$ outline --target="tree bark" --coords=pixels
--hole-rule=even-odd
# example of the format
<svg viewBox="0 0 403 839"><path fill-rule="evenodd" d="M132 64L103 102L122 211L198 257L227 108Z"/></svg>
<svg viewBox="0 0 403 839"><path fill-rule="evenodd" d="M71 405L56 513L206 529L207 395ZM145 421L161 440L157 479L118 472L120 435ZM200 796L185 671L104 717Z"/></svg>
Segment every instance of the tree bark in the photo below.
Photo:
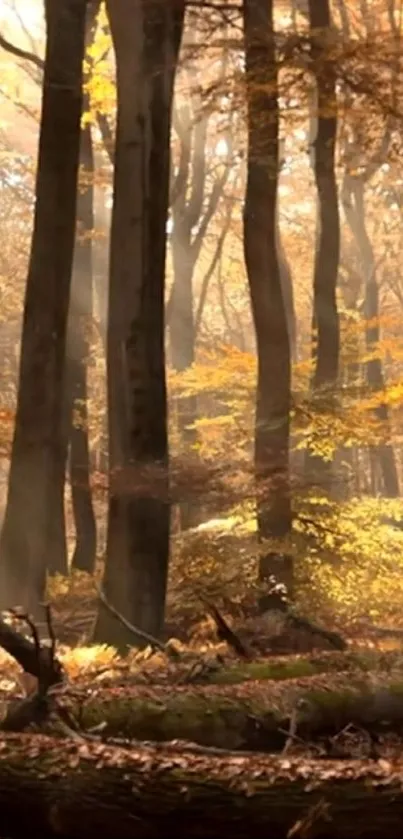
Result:
<svg viewBox="0 0 403 839"><path fill-rule="evenodd" d="M173 743L162 748L151 744L134 743L130 750L106 745L55 740L48 737L7 735L1 738L0 785L0 803L2 831L14 839L24 839L28 833L51 839L66 837L70 839L109 839L112 835L124 839L157 839L172 834L182 839L215 837L229 833L235 839L248 839L251 835L287 839L293 827L296 835L305 835L303 828L320 839L381 839L385 836L400 839L403 814L403 762L317 761L310 758L280 758L232 753L212 754L186 748L186 744Z"/></svg>
<svg viewBox="0 0 403 839"><path fill-rule="evenodd" d="M0 573L2 606L18 603L35 610L43 597L46 578L47 544L52 495L54 491L54 469L63 447L62 424L66 333L75 232L77 179L78 175L86 0L65 0L56 4L47 2L47 37L33 235L25 298L18 396L6 512L0 543L1 562Z"/></svg>
<svg viewBox="0 0 403 839"><path fill-rule="evenodd" d="M71 567L91 573L94 569L96 549L96 527L91 495L88 428L87 385L87 368L90 349L93 308L92 236L94 226L93 195L94 166L91 124L86 123L81 129L80 154L80 169L81 179L77 199L77 226L71 292L67 330L63 427L63 446L56 466L48 549L48 570L52 573L68 574L68 559L65 514L65 489L67 464L70 474L73 512L76 534L76 541ZM91 0L87 6L86 31L86 50L92 44L99 0ZM90 109L89 92L83 91L83 112L88 113Z"/></svg>
<svg viewBox="0 0 403 839"><path fill-rule="evenodd" d="M184 2L164 0L110 0L108 11L116 57L118 100L111 243L107 364L108 378L109 464L110 474L107 555L104 585L108 600L132 623L156 638L163 630L169 552L170 511L168 473L167 412L164 340L164 297L166 234L169 194L170 128L174 78L183 27ZM105 611L101 610L95 632L96 638L121 646L132 642L129 634Z"/></svg>
<svg viewBox="0 0 403 839"><path fill-rule="evenodd" d="M257 486L257 507L258 535L261 540L282 539L289 534L291 527L291 510L289 478L290 347L284 299L282 291L277 246L277 201L279 142L278 135L279 123L277 73L273 29L273 3L266 0L244 0L244 18L248 119L248 147L247 180L244 213L244 249L257 343L258 374L256 405L255 454L255 470ZM260 577L269 581L275 588L275 597L293 597L293 560L279 551L273 551L264 556L260 564Z"/></svg>
<svg viewBox="0 0 403 839"><path fill-rule="evenodd" d="M337 184L335 168L335 155L337 135L337 111L336 82L333 69L327 55L330 43L331 27L330 0L309 0L309 17L311 33L311 45L317 91L317 131L314 143L314 172L319 204L317 237L315 253L313 319L313 328L316 334L313 338L313 352L314 368L311 386L317 408L321 410L321 399L326 412L332 407L338 377L339 361L340 329L336 295L340 247L340 225ZM331 489L331 463L308 453L306 464L309 480L321 485L326 489Z"/></svg>

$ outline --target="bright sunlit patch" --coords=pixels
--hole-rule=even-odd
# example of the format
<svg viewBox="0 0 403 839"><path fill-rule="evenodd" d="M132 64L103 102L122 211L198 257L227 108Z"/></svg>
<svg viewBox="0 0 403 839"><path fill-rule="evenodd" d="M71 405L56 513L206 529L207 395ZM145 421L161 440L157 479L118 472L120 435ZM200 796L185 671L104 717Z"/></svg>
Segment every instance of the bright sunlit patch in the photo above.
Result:
<svg viewBox="0 0 403 839"><path fill-rule="evenodd" d="M108 645L96 645L88 647L77 647L67 651L60 656L61 660L67 671L70 678L76 677L82 673L88 671L96 670L101 667L112 666L116 660L116 650Z"/></svg>
<svg viewBox="0 0 403 839"><path fill-rule="evenodd" d="M43 11L43 4L37 0L23 0L23 2L17 0L13 9L13 5L5 2L0 3L0 21L15 29L21 29L19 18L23 20L25 29L35 36L39 30L43 27L44 16Z"/></svg>
<svg viewBox="0 0 403 839"><path fill-rule="evenodd" d="M228 144L224 138L221 138L216 145L215 149L215 153L219 156L226 156L228 153Z"/></svg>
<svg viewBox="0 0 403 839"><path fill-rule="evenodd" d="M297 128L293 133L296 139L301 140L303 141L307 139L307 131L303 128Z"/></svg>

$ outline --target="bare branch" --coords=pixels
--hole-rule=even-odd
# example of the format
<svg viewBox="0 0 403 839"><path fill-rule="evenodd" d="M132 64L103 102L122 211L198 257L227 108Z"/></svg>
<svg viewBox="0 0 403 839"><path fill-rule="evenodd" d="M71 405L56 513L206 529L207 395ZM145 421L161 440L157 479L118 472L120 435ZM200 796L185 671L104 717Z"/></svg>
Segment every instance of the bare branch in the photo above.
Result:
<svg viewBox="0 0 403 839"><path fill-rule="evenodd" d="M100 601L113 616L127 629L135 636L149 643L153 647L158 649L166 653L167 649L166 645L161 642L157 639L140 629L132 625L108 600L103 590L100 586L97 586L97 591Z"/></svg>
<svg viewBox="0 0 403 839"><path fill-rule="evenodd" d="M198 304L195 319L195 336L197 336L200 326L209 284L223 251L224 243L230 227L232 213L230 208L227 212L225 221L217 241L215 250L209 267L203 279Z"/></svg>
<svg viewBox="0 0 403 839"><path fill-rule="evenodd" d="M21 59L26 60L35 65L38 69L43 70L44 68L44 61L37 55L35 53L21 48L9 41L0 34L0 46L6 51L12 54Z"/></svg>

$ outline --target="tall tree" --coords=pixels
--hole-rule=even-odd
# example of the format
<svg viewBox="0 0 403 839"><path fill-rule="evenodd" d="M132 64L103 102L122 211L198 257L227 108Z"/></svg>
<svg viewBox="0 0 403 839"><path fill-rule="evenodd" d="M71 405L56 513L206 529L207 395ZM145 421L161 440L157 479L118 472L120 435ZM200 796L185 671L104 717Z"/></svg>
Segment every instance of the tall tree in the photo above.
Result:
<svg viewBox="0 0 403 839"><path fill-rule="evenodd" d="M385 379L382 360L378 348L381 333L379 317L379 292L376 261L373 247L367 227L366 210L366 190L379 169L387 160L391 149L394 120L390 114L384 117L384 122L376 148L372 150L373 142L368 143L366 127L353 119L349 140L345 140L345 170L341 194L345 216L356 244L364 290L364 302L363 313L366 320L366 342L370 357L366 364L366 376L369 387L375 393L382 393L385 389ZM384 439L380 445L369 449L373 488L376 492L376 473L380 476L380 489L388 497L399 497L399 478L392 438L388 404L386 400L376 405L374 413L382 428ZM390 67L391 75L390 83L393 107L397 106L400 71L400 47L401 33L394 6L393 0L386 2L390 35L396 45ZM361 12L367 38L373 34L373 25L367 4L362 4ZM348 10L344 0L339 0L344 37L348 36L350 31ZM352 104L351 93L347 92L346 111ZM370 155L366 145L370 147Z"/></svg>
<svg viewBox="0 0 403 839"><path fill-rule="evenodd" d="M46 0L47 35L33 233L25 297L18 396L6 512L0 540L0 580L1 600L4 605L17 602L34 609L43 595L46 575L46 552L55 464L60 457L64 382L64 366L67 322L75 233L77 181L79 157L86 0L61 0L57 3Z"/></svg>
<svg viewBox="0 0 403 839"><path fill-rule="evenodd" d="M72 564L73 568L91 573L94 569L96 550L96 525L91 493L89 451L87 374L90 349L93 312L93 277L92 254L94 219L94 161L91 123L87 121L81 127L80 158L80 180L77 201L77 226L67 333L63 427L63 446L60 450L60 461L56 466L55 481L47 558L48 570L64 574L68 572L67 545L65 526L65 497L66 467L69 467L73 513L76 535ZM86 53L94 40L99 0L87 0L86 35ZM83 111L88 114L90 110L90 95L85 85L83 97ZM92 70L92 59L87 58L87 82Z"/></svg>
<svg viewBox="0 0 403 839"><path fill-rule="evenodd" d="M106 566L103 586L108 598L121 613L142 630L158 636L163 628L169 553L170 512L168 469L167 416L164 339L164 303L166 232L169 198L170 129L174 80L184 20L184 0L109 0L107 7L115 52L117 73L117 118L110 258L109 310L107 348L110 485ZM112 616L101 610L95 631L96 637L121 645L127 640Z"/></svg>
<svg viewBox="0 0 403 839"><path fill-rule="evenodd" d="M371 178L371 167L367 166L367 170L357 175L345 174L343 185L343 204L346 217L355 239L360 258L365 291L364 300L364 313L366 320L366 342L369 353L369 358L366 364L366 370L368 385L374 394L384 393L385 389L385 381L382 360L379 354L380 327L379 316L379 294L375 256L366 224L365 209L365 185ZM375 406L374 413L382 428L385 442L371 449L370 455L379 466L382 492L390 498L399 497L399 480L392 438L388 405L386 399Z"/></svg>
<svg viewBox="0 0 403 839"><path fill-rule="evenodd" d="M257 485L257 511L258 533L260 540L281 540L289 534L291 527L291 507L289 477L290 352L290 346L285 305L280 274L277 234L277 201L279 158L279 129L278 70L276 62L272 0L243 0L246 74L248 154L247 163L247 179L244 212L244 249L256 336L258 359L258 375L256 400L255 465ZM273 549L263 552L260 564L260 576L274 583L272 604L280 601L281 592L291 598L293 590L293 570L291 558L273 545Z"/></svg>
<svg viewBox="0 0 403 839"><path fill-rule="evenodd" d="M312 391L320 399L324 397L326 409L333 396L338 377L340 332L336 293L339 262L340 240L340 225L337 182L335 168L335 159L337 132L337 113L336 80L330 53L332 42L332 30L329 0L308 0L311 41L311 53L317 93L317 131L313 145L314 157L314 170L318 199L318 227L316 241L314 273L313 324L316 335L314 346L314 368L312 382ZM320 458L308 458L308 474L315 480L328 480L328 470Z"/></svg>
<svg viewBox="0 0 403 839"><path fill-rule="evenodd" d="M82 127L80 153L82 180L78 193L77 208L78 229L76 239L70 306L67 333L64 413L62 430L64 442L59 451L59 462L55 464L54 489L52 496L52 510L49 516L49 535L47 553L47 568L50 573L68 574L68 562L65 515L65 489L67 460L70 468L73 514L76 533L76 543L72 561L72 567L88 571L93 571L96 549L96 527L90 485L90 476L87 401L87 364L89 353L89 335L92 316L92 255L94 162L91 124L87 121ZM35 41L28 32L33 51L22 50L4 38L0 38L0 46L26 61L34 81L42 86L44 62L38 53ZM87 0L86 49L93 43L100 0ZM88 90L85 86L83 97L83 111L88 114L90 108L90 99ZM93 69L93 60L87 55L87 81ZM74 409L77 416L77 422L72 418Z"/></svg>
<svg viewBox="0 0 403 839"><path fill-rule="evenodd" d="M167 322L169 329L171 364L176 371L182 372L190 368L195 360L197 326L194 299L194 275L197 262L211 222L223 197L225 187L233 161L231 124L226 133L227 152L222 166L208 164L208 126L211 115L203 104L200 82L195 71L189 72L189 101L180 109L175 109L173 123L180 145L179 162L171 190L171 209L173 225L171 243L174 278L171 293L167 308ZM188 457L193 455L198 436L194 426L197 419L197 398L193 395L179 398L176 408L179 434L183 452ZM179 507L181 530L200 524L200 503L183 499ZM225 77L225 49L222 61L222 76Z"/></svg>

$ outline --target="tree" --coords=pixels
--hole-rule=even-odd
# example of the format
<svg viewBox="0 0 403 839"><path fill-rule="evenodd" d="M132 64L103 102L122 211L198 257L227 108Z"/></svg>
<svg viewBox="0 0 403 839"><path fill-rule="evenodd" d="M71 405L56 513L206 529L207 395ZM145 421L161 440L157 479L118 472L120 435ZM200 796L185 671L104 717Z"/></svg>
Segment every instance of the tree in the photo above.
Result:
<svg viewBox="0 0 403 839"><path fill-rule="evenodd" d="M173 124L179 139L180 147L178 166L171 188L171 209L173 225L171 239L173 270L173 283L167 309L167 322L169 329L171 362L175 371L182 372L191 367L195 359L197 325L194 308L194 272L208 229L223 195L230 170L233 163L231 125L226 132L227 153L222 166L213 167L209 164L208 141L208 130L211 114L203 102L202 87L195 71L188 70L189 86L188 94L190 103L174 110ZM194 427L197 417L197 400L193 396L179 399L177 405L178 427L181 442L188 457L197 441L197 434ZM180 523L183 530L200 523L200 506L183 500L180 506ZM222 61L222 75L225 76L225 51ZM202 313L199 306L198 317L199 322Z"/></svg>
<svg viewBox="0 0 403 839"><path fill-rule="evenodd" d="M266 0L243 0L248 137L247 179L244 212L244 250L256 337L258 361L258 373L256 401L255 450L255 470L257 485L257 510L258 534L261 541L269 539L280 540L289 534L291 527L291 508L289 478L290 353L290 347L285 306L281 283L277 245L277 194L279 159L279 120L277 67L275 51L273 17L273 3ZM274 578L275 584L285 586L285 594L291 597L293 592L293 571L291 558L275 548L265 553L260 562L260 578Z"/></svg>
<svg viewBox="0 0 403 839"><path fill-rule="evenodd" d="M92 242L94 223L94 159L91 122L87 119L90 109L90 96L86 88L83 97L83 110L86 120L81 129L80 156L80 182L77 198L77 226L67 333L64 406L62 435L63 447L60 452L60 461L56 468L48 548L48 570L66 574L68 570L66 530L65 525L65 497L66 467L69 466L73 512L76 534L76 542L72 560L72 568L91 573L94 569L96 549L96 528L90 483L87 370L90 351L93 304ZM86 35L86 51L90 47L94 39L99 0L87 4ZM88 58L87 80L92 68L92 61Z"/></svg>
<svg viewBox="0 0 403 839"><path fill-rule="evenodd" d="M391 149L394 120L389 113L383 118L379 141L374 131L376 147L372 149L374 141L369 144L361 123L356 119L350 129L350 141L346 140L344 149L345 167L341 194L345 216L351 231L358 255L360 274L363 279L364 293L363 313L366 320L365 335L369 358L366 364L366 375L368 386L374 395L385 392L385 379L382 361L379 350L380 332L380 314L377 264L371 239L367 229L365 192L381 166L386 162ZM386 400L376 405L374 412L382 427L384 439L379 445L369 449L372 466L379 466L381 481L381 491L389 498L399 497L399 480L395 455L392 443L389 410ZM396 105L399 73L399 51L400 31L394 13L394 2L387 2L389 31L397 46L397 56L392 53L391 68L391 84L393 101ZM367 36L371 35L371 25L368 10L364 5L363 12L363 23ZM344 13L344 34L348 33L348 15L343 3ZM350 106L353 104L351 94L346 97Z"/></svg>
<svg viewBox="0 0 403 839"><path fill-rule="evenodd" d="M314 170L318 199L318 223L314 273L313 326L316 335L313 348L314 370L311 384L313 395L332 401L338 377L340 333L336 294L339 263L340 239L340 228L338 194L335 165L335 156L337 133L336 79L331 60L332 33L329 0L309 0L308 6L311 35L311 52L317 91L317 131L314 143ZM308 477L327 483L329 479L329 471L322 459L308 457Z"/></svg>
<svg viewBox="0 0 403 839"><path fill-rule="evenodd" d="M87 84L94 66L92 59L88 56L83 109L88 118L82 127L80 153L81 181L77 201L77 230L67 333L65 391L62 434L64 443L60 450L59 464L55 465L54 486L47 553L47 568L50 573L68 574L68 562L65 514L65 498L66 466L70 468L72 502L76 536L76 543L71 567L91 572L94 566L96 547L96 527L91 495L90 478L87 390L87 367L90 350L90 333L93 310L92 301L92 243L94 222L93 195L94 169L92 131L88 115L91 103ZM1 37L1 45L7 51L23 59L29 68L34 69L33 79L37 85L42 84L44 64L35 41L27 31L32 51L23 50ZM93 0L87 4L86 50L93 44L99 0Z"/></svg>
<svg viewBox="0 0 403 839"><path fill-rule="evenodd" d="M86 5L85 0L65 0L57 4L46 3L47 35L33 233L25 299L18 396L6 512L0 540L1 563L0 567L1 599L5 606L16 601L33 610L43 595L46 575L46 552L55 466L58 462L62 445L62 422L66 334L75 231L77 181L79 157Z"/></svg>
<svg viewBox="0 0 403 839"><path fill-rule="evenodd" d="M117 66L117 116L110 263L110 275L107 361L110 476L107 551L104 585L109 601L127 618L141 629L158 637L163 627L168 566L170 519L164 338L164 290L167 216L169 200L170 127L174 79L184 21L184 2L169 0L123 0L118 4L111 0L107 6ZM122 645L126 640L113 618L103 610L99 616L95 632L97 638Z"/></svg>

